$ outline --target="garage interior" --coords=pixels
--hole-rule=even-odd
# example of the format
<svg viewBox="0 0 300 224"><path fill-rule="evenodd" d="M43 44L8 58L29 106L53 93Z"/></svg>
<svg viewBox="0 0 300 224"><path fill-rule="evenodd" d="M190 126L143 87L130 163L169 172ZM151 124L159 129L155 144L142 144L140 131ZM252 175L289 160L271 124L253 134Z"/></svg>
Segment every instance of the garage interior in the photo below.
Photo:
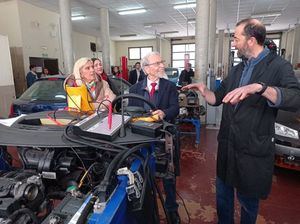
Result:
<svg viewBox="0 0 300 224"><path fill-rule="evenodd" d="M152 51L159 52L162 59L159 63L164 65L166 75L171 82L177 84L181 73L189 62L196 75L192 78L193 83L204 82L210 90L216 90L234 67L242 61L234 45L234 35L236 23L242 19L253 18L260 20L267 29L266 37L275 48L275 53L290 63L298 81L300 80L300 0L39 0L0 0L0 129L5 131L5 137L14 127L6 129L7 123L14 123L6 118L20 116L29 114L20 110L27 108L20 96L27 91L26 78L30 65L36 65L38 77L42 75L43 68L48 68L51 80L63 83L68 74L72 74L74 62L83 57L102 59L104 70L114 83L119 95L128 93L131 85L127 82L136 62L140 62L144 55ZM176 198L179 205L178 212L182 224L213 224L218 223L216 204L216 170L218 143L217 139L221 121L222 106L214 107L206 103L200 92L186 92L179 89L179 104L186 100L190 100L180 106L180 112L176 122L181 132L180 139L180 166L181 172L176 181ZM267 199L260 201L256 224L300 224L300 109L291 115L279 113L275 133L275 143L281 146L280 152L276 151L271 192ZM30 107L31 112L44 112L48 120L45 125L54 125L60 128L65 125L55 121L60 114L60 109L68 106L64 88L57 89L57 94L64 99L58 102L62 104L48 112L48 105ZM13 144L0 144L0 159L1 175L7 171L5 152L7 145L10 154L9 159L18 170L26 166L20 160L17 150ZM28 169L39 169L41 164L53 168L51 164L42 164L42 156L36 160L39 152L44 152L43 146L36 145L32 146L24 145L22 151L35 150L37 154L30 155L35 159L24 161L31 163ZM48 146L50 154L45 153L45 161L51 157L67 166L71 167L73 160L66 156L66 160L59 158L55 148ZM27 130L33 130L40 125L39 117L28 126L26 121L18 126L21 137ZM79 170L86 172L83 176L77 175L84 180L91 168L86 168L72 145L67 151L80 160ZM160 224L170 224L157 195ZM234 223L240 223L241 207L235 196ZM7 215L2 194L0 198L0 224ZM99 157L107 159L107 168L114 154L104 153ZM121 218L118 222L98 222L116 224L135 223ZM112 76L114 66L121 70L120 77ZM125 15L128 11L142 9L141 14ZM53 209L61 198L55 195L60 199L45 207ZM0 130L0 143L12 141L14 137L4 141ZM27 100L27 105L33 105L37 98ZM54 90L49 84L42 93ZM164 192L162 181L157 180L160 189ZM46 168L45 174L53 175L52 170ZM22 105L15 109L13 104L18 101ZM13 191L6 191L11 201ZM7 183L5 179L0 176L1 183ZM37 217L42 216L41 212L36 210ZM61 144L62 139L52 144ZM123 82L119 79L125 79L127 87ZM8 189L0 186L0 191ZM52 224L62 224L58 220ZM99 224L90 220L89 224ZM292 142L287 138L293 135ZM46 133L42 139L47 139Z"/></svg>

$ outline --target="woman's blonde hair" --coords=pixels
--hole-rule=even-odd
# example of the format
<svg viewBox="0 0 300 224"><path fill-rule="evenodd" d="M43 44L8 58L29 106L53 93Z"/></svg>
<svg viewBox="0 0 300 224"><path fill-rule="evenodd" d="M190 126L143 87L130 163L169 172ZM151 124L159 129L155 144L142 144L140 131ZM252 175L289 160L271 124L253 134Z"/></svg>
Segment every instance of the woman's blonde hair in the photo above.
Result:
<svg viewBox="0 0 300 224"><path fill-rule="evenodd" d="M80 72L80 71L85 64L89 61L93 62L92 61L91 59L86 57L83 57L79 59L75 62L73 69L73 73L77 86L81 86L82 84L82 78Z"/></svg>

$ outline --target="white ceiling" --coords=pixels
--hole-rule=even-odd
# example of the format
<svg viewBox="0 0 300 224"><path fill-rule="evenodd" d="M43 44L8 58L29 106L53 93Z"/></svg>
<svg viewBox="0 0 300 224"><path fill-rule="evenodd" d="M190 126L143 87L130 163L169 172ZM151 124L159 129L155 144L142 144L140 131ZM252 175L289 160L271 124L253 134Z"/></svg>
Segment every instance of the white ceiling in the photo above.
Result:
<svg viewBox="0 0 300 224"><path fill-rule="evenodd" d="M129 40L154 38L156 34L163 32L174 31L179 31L175 34L160 34L164 37L176 37L191 36L195 35L195 24L187 24L187 19L194 19L196 14L196 9L183 9L177 10L173 8L174 4L193 2L196 0L70 0L72 9L72 15L86 15L85 20L71 22L75 31L98 36L100 28L99 15L99 8L104 7L109 9L110 29L110 35L112 40ZM266 26L268 31L281 30L285 30L299 24L300 12L300 0L217 0L217 29L233 29L237 21L250 16L255 13L261 13L277 11L281 11L282 15L273 17L263 18L263 22L270 25ZM29 3L59 13L59 0L23 0ZM143 8L147 9L147 13L132 15L118 15L118 11L133 8ZM150 28L146 28L145 24L159 23L161 22L165 23L160 25L155 25ZM128 34L136 34L136 37L121 37L119 36Z"/></svg>

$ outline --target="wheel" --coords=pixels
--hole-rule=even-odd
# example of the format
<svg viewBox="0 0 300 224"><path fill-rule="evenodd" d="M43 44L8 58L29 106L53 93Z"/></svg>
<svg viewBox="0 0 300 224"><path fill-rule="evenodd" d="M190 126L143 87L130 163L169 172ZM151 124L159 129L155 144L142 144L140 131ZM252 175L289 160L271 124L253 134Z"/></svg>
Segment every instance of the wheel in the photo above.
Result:
<svg viewBox="0 0 300 224"><path fill-rule="evenodd" d="M156 110L156 108L154 104L148 100L144 98L144 97L137 94L132 94L132 93L130 94L125 94L117 96L112 102L112 107L115 111L116 108L115 108L119 101L125 99L135 99L140 100L146 103L151 109L152 110ZM145 109L143 107L135 106L127 106L123 109L128 113L133 114L141 114L146 113ZM121 109L120 107L119 109Z"/></svg>

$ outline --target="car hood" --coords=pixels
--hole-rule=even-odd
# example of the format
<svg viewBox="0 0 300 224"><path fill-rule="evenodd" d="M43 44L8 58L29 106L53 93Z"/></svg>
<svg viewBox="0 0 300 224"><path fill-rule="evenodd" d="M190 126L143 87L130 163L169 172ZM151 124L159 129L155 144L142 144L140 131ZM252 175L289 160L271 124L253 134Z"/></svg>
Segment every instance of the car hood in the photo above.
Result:
<svg viewBox="0 0 300 224"><path fill-rule="evenodd" d="M300 110L299 110L296 112L289 112L280 110L279 109L278 114L276 121L278 123L291 128L295 130L300 131Z"/></svg>
<svg viewBox="0 0 300 224"><path fill-rule="evenodd" d="M18 114L23 114L39 112L44 111L50 111L55 110L66 107L67 106L67 102L63 100L59 101L55 101L51 102L47 101L41 101L37 100L33 101L29 101L17 99L13 102L14 112Z"/></svg>

